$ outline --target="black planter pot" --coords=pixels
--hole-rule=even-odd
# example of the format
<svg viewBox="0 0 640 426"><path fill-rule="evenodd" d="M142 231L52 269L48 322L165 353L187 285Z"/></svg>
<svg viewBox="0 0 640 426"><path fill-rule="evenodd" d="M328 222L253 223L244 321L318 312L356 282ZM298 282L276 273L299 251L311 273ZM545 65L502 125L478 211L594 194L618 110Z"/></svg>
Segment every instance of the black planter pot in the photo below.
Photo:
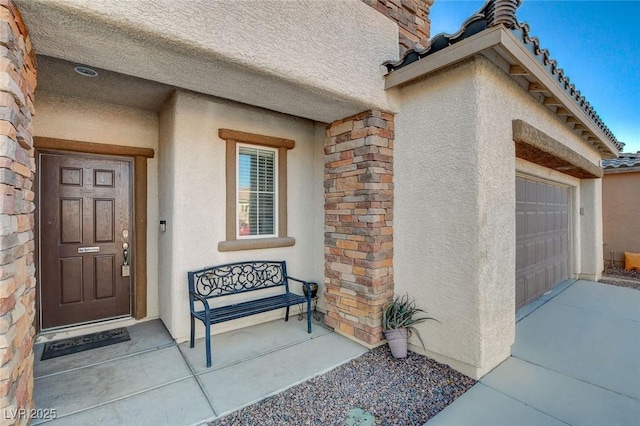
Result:
<svg viewBox="0 0 640 426"><path fill-rule="evenodd" d="M310 283L311 293L311 298L314 299L317 297L318 288L318 284L316 283ZM303 285L302 289L305 296L308 294L307 287Z"/></svg>

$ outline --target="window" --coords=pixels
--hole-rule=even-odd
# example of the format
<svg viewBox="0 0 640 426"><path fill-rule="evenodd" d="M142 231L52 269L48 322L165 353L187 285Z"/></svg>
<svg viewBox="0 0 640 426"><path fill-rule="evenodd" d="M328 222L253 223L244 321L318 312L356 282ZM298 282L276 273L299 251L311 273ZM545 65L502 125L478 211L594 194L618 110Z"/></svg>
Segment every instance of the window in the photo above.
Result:
<svg viewBox="0 0 640 426"><path fill-rule="evenodd" d="M269 148L261 148L237 144L237 213L238 219L236 232L237 238L256 237L277 237L277 223L276 210L277 200L276 185L277 151Z"/></svg>
<svg viewBox="0 0 640 426"><path fill-rule="evenodd" d="M294 148L295 142L291 140L225 129L219 129L219 137L226 141L226 239L218 244L218 251L230 251L290 246L295 244L295 240L287 236L287 151Z"/></svg>

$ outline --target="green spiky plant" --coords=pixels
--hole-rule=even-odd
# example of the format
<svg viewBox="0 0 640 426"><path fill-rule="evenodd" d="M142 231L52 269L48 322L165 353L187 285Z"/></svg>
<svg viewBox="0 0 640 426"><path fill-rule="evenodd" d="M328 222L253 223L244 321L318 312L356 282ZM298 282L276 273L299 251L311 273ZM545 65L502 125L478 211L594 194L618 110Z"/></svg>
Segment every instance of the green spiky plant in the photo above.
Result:
<svg viewBox="0 0 640 426"><path fill-rule="evenodd" d="M424 343L418 331L414 325L430 320L439 321L437 319L425 316L415 316L426 312L416 306L415 299L410 297L407 293L403 295L395 295L393 301L386 305L383 311L383 320L382 322L383 330L388 330L406 328L409 336L414 332L421 343L423 348L425 348Z"/></svg>

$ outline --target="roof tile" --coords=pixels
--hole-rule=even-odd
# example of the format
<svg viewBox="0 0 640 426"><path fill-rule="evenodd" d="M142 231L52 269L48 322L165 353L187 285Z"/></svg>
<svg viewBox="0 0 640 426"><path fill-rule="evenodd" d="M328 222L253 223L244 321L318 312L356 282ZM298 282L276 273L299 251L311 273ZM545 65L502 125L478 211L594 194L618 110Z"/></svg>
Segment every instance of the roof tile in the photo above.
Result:
<svg viewBox="0 0 640 426"><path fill-rule="evenodd" d="M523 0L487 0L485 4L474 14L465 21L457 32L453 34L442 33L433 37L429 46L420 50L412 49L406 52L400 61L384 63L390 73L425 57L435 53L488 28L502 25L514 34L537 60L546 68L547 72L553 76L559 85L585 113L590 119L619 150L623 149L624 143L620 142L604 123L591 105L564 74L563 70L558 67L556 60L551 58L548 50L541 48L538 38L530 35L530 28L528 24L517 22L516 10L521 4Z"/></svg>

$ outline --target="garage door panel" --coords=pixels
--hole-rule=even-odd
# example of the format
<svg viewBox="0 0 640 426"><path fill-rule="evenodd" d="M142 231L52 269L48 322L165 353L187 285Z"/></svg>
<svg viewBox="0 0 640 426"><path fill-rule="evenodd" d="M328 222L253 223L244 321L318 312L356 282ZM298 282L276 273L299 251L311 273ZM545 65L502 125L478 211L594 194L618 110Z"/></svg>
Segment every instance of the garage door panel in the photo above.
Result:
<svg viewBox="0 0 640 426"><path fill-rule="evenodd" d="M562 214L567 212L554 212L555 217L554 218L554 230L559 231L557 230L562 230L563 226L563 221Z"/></svg>
<svg viewBox="0 0 640 426"><path fill-rule="evenodd" d="M536 284L537 282L535 273L531 273L527 275L526 275L524 280L525 282L525 300L528 300L535 296L536 292Z"/></svg>
<svg viewBox="0 0 640 426"><path fill-rule="evenodd" d="M548 191L546 187L546 185L536 185L537 191L537 204L546 204L548 199Z"/></svg>
<svg viewBox="0 0 640 426"><path fill-rule="evenodd" d="M526 226L525 233L527 235L531 235L535 234L536 228L536 212L525 212L525 222Z"/></svg>
<svg viewBox="0 0 640 426"><path fill-rule="evenodd" d="M523 277L517 280L516 281L516 305L519 305L524 304L525 300L525 281Z"/></svg>
<svg viewBox="0 0 640 426"><path fill-rule="evenodd" d="M516 246L516 270L520 270L524 268L525 266L524 246Z"/></svg>
<svg viewBox="0 0 640 426"><path fill-rule="evenodd" d="M537 294L544 293L546 290L547 283L546 270L541 270L537 272L536 273L536 285L535 294L531 295L534 296Z"/></svg>
<svg viewBox="0 0 640 426"><path fill-rule="evenodd" d="M554 250L552 255L553 257L557 257L561 255L562 253L562 241L560 236L558 236L553 238L554 246Z"/></svg>
<svg viewBox="0 0 640 426"><path fill-rule="evenodd" d="M548 266L547 266L545 271L546 279L546 284L545 286L547 290L552 288L555 281L554 269L554 265L550 265Z"/></svg>
<svg viewBox="0 0 640 426"><path fill-rule="evenodd" d="M516 183L516 202L525 202L526 200L526 181L524 180L517 180Z"/></svg>
<svg viewBox="0 0 640 426"><path fill-rule="evenodd" d="M527 268L536 264L536 259L535 242L533 242L525 245L524 250L525 248L525 268Z"/></svg>
<svg viewBox="0 0 640 426"><path fill-rule="evenodd" d="M538 263L544 260L547 256L546 246L545 241L537 241L536 244L536 263Z"/></svg>
<svg viewBox="0 0 640 426"><path fill-rule="evenodd" d="M516 215L516 235L520 235L524 234L525 230L525 216L523 212L517 212Z"/></svg>
<svg viewBox="0 0 640 426"><path fill-rule="evenodd" d="M568 213L569 189L547 183L517 177L516 185L516 305L520 306L527 303L568 277Z"/></svg>
<svg viewBox="0 0 640 426"><path fill-rule="evenodd" d="M526 180L526 202L536 204L537 202L537 187L535 182L528 180Z"/></svg>
<svg viewBox="0 0 640 426"><path fill-rule="evenodd" d="M542 211L536 213L536 227L534 231L535 233L539 230L543 230L544 231L546 224L546 213Z"/></svg>

